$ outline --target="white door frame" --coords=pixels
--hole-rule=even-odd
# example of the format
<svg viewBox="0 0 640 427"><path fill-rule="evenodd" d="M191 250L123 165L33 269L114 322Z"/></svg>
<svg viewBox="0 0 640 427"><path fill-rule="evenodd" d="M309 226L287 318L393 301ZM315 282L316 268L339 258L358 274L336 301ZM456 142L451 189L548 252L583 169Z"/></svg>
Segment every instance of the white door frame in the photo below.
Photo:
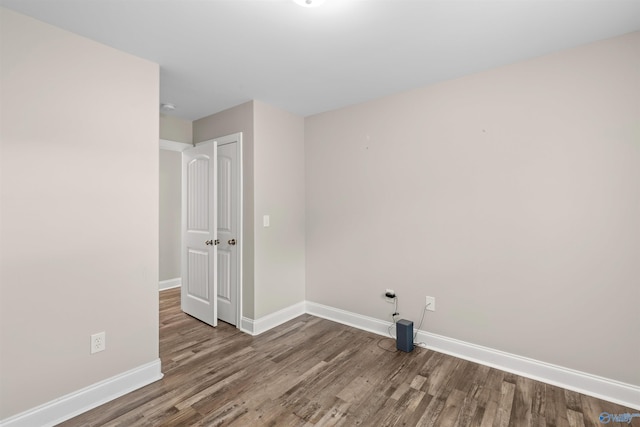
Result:
<svg viewBox="0 0 640 427"><path fill-rule="evenodd" d="M185 149L194 146L191 144L174 141L161 139L159 141L159 149L164 150L180 152L184 151Z"/></svg>
<svg viewBox="0 0 640 427"><path fill-rule="evenodd" d="M243 135L241 131L230 135L214 138L216 146L223 145L236 142L236 153L238 161L237 175L238 185L237 204L238 202L238 234L236 247L238 259L236 275L237 279L236 308L236 320L235 327L240 330L242 315L243 289L243 251L244 249L243 230L243 148L242 139Z"/></svg>
<svg viewBox="0 0 640 427"><path fill-rule="evenodd" d="M236 328L242 330L241 326L243 301L243 250L244 246L243 233L243 158L243 152L242 131L234 134L213 138L217 145L233 142L237 142L238 174L239 191L238 192L238 242L238 256L237 271L238 285L237 293ZM160 139L159 144L161 149L182 152L183 150L192 146L192 144ZM210 140L200 142L196 144L212 141Z"/></svg>

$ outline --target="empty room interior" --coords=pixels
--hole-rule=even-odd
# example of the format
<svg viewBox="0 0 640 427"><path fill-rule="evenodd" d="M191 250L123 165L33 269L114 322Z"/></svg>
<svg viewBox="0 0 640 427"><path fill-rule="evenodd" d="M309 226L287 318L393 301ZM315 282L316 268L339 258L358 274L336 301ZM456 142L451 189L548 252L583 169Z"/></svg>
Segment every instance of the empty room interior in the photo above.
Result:
<svg viewBox="0 0 640 427"><path fill-rule="evenodd" d="M0 185L0 427L44 426L311 425L556 426L640 425L640 1L188 0L143 1L0 0Z"/></svg>

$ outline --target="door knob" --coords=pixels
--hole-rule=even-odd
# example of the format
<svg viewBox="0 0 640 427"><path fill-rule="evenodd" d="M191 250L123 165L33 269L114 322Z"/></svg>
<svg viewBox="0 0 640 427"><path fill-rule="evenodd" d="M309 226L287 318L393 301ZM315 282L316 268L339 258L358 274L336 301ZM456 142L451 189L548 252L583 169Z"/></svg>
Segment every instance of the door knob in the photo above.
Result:
<svg viewBox="0 0 640 427"><path fill-rule="evenodd" d="M205 244L208 245L218 245L219 243L219 239L214 239L216 240L209 240L205 241Z"/></svg>
<svg viewBox="0 0 640 427"><path fill-rule="evenodd" d="M232 246L236 245L236 240L234 239L232 239L228 241L228 244Z"/></svg>

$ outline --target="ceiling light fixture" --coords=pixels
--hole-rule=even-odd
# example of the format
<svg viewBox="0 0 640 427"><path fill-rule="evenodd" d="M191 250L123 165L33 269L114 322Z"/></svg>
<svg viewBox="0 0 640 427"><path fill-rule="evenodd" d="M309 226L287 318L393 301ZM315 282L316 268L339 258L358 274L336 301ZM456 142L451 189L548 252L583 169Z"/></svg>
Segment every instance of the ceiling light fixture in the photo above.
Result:
<svg viewBox="0 0 640 427"><path fill-rule="evenodd" d="M293 0L295 3L301 6L306 7L317 7L323 4L325 0Z"/></svg>
<svg viewBox="0 0 640 427"><path fill-rule="evenodd" d="M168 103L163 103L160 105L160 109L164 111L169 111L167 112L173 111L177 108L176 107L174 104Z"/></svg>

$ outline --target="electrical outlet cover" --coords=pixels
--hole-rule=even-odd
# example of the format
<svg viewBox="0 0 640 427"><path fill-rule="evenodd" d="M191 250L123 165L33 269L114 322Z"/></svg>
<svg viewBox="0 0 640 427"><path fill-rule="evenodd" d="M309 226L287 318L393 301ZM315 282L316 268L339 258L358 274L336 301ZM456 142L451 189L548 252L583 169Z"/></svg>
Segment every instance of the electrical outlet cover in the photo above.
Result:
<svg viewBox="0 0 640 427"><path fill-rule="evenodd" d="M435 311L435 297L427 296L426 297L425 303L427 311Z"/></svg>
<svg viewBox="0 0 640 427"><path fill-rule="evenodd" d="M106 334L104 331L99 333L93 334L91 336L91 345L90 349L92 354L103 351L106 349Z"/></svg>

